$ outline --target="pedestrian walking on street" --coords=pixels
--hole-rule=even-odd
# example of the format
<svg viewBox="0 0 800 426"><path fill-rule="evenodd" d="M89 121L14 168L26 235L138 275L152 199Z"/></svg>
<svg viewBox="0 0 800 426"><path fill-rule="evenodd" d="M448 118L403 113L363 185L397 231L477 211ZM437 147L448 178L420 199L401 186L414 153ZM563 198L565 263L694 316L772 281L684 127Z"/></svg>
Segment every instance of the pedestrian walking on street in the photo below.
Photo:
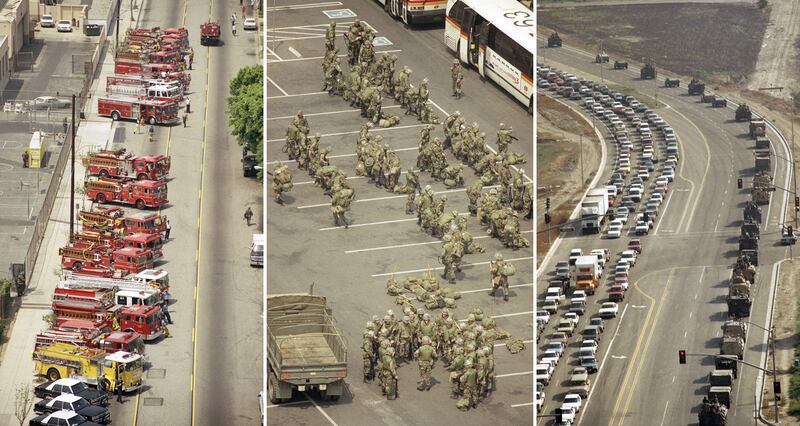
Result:
<svg viewBox="0 0 800 426"><path fill-rule="evenodd" d="M190 48L189 51L189 70L192 70L193 64L193 58L194 56L193 49Z"/></svg>
<svg viewBox="0 0 800 426"><path fill-rule="evenodd" d="M22 156L23 169L24 168L28 168L28 164L29 156L27 152L28 151L23 151Z"/></svg>
<svg viewBox="0 0 800 426"><path fill-rule="evenodd" d="M191 107L190 98L188 97L186 97L186 113L191 113Z"/></svg>
<svg viewBox="0 0 800 426"><path fill-rule="evenodd" d="M170 325L174 323L173 322L170 315L169 310L168 301L167 303L166 301L162 303L162 313L165 318Z"/></svg>
<svg viewBox="0 0 800 426"><path fill-rule="evenodd" d="M183 127L186 128L187 126L187 124L188 114L184 113L182 117Z"/></svg>
<svg viewBox="0 0 800 426"><path fill-rule="evenodd" d="M153 142L154 140L154 136L155 130L153 125L152 124L149 128L149 138L150 142Z"/></svg>
<svg viewBox="0 0 800 426"><path fill-rule="evenodd" d="M140 116L137 120L137 126L135 132L135 134L139 134L141 131L141 126L144 122L144 121L143 117Z"/></svg>
<svg viewBox="0 0 800 426"><path fill-rule="evenodd" d="M244 213L244 219L246 220L247 224L247 226L251 226L251 220L253 216L253 213L250 207L247 207L246 211Z"/></svg>
<svg viewBox="0 0 800 426"><path fill-rule="evenodd" d="M232 26L232 33L235 38L237 34L236 33L236 26L235 22Z"/></svg>
<svg viewBox="0 0 800 426"><path fill-rule="evenodd" d="M166 224L165 239L169 240L170 239L171 225L170 221L168 220L167 219Z"/></svg>

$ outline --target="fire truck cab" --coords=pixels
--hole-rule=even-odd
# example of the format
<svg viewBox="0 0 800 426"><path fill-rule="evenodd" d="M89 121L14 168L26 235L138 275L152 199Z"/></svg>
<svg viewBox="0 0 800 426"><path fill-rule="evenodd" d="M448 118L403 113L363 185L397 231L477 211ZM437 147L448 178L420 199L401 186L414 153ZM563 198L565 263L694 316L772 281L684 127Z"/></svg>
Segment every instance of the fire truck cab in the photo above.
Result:
<svg viewBox="0 0 800 426"><path fill-rule="evenodd" d="M153 267L153 253L147 249L141 249L133 247L126 247L114 251L114 269L122 272L122 275L137 273Z"/></svg>
<svg viewBox="0 0 800 426"><path fill-rule="evenodd" d="M163 255L162 248L163 242L160 234L154 233L148 233L138 232L124 236L124 243L126 247L133 247L141 249L147 249L151 251L153 255L153 259L160 259Z"/></svg>
<svg viewBox="0 0 800 426"><path fill-rule="evenodd" d="M135 305L137 306L123 307L119 312L119 321L120 329L126 331L134 331L140 334L145 341L151 341L157 339L163 334L163 330L161 322L162 318L161 308L157 306Z"/></svg>
<svg viewBox="0 0 800 426"><path fill-rule="evenodd" d="M161 303L161 292L156 289L149 289L145 290L118 290L115 294L116 302L118 305L129 306L143 305L148 306L154 306Z"/></svg>
<svg viewBox="0 0 800 426"><path fill-rule="evenodd" d="M135 279L141 281L153 284L155 289L156 284L160 291L162 292L169 289L169 275L167 271L162 269L147 269L140 272L134 276Z"/></svg>
<svg viewBox="0 0 800 426"><path fill-rule="evenodd" d="M140 212L124 217L123 221L126 234L141 233L149 233L160 234L166 231L166 216L162 216L156 213Z"/></svg>

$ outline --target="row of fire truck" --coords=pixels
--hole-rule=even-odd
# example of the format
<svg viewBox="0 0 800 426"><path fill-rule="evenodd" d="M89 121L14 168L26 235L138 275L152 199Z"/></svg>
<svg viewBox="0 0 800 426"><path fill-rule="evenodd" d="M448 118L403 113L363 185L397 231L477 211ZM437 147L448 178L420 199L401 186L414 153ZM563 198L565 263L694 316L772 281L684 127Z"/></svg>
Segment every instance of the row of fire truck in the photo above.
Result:
<svg viewBox="0 0 800 426"><path fill-rule="evenodd" d="M140 180L162 180L167 178L171 166L170 157L165 155L151 155L137 156L124 149L116 150L102 150L90 152L80 158L88 174L95 175L105 178L111 177L118 178L130 178Z"/></svg>
<svg viewBox="0 0 800 426"><path fill-rule="evenodd" d="M106 83L106 95L98 98L98 114L117 120L121 119L138 121L142 119L149 124L176 124L180 122L178 112L184 99L184 93L190 83L190 77L185 71L185 56L193 54L189 45L188 32L185 28L139 28L128 30L123 41L115 55L115 76L108 77Z"/></svg>

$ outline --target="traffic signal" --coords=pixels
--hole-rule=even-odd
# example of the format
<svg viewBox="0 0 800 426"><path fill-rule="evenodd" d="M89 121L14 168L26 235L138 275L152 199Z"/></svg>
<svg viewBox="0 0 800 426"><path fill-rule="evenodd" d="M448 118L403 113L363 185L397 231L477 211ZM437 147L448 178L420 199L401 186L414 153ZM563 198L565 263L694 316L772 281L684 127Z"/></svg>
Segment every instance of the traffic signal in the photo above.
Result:
<svg viewBox="0 0 800 426"><path fill-rule="evenodd" d="M742 189L743 187L743 182L741 178L738 178L737 181L737 185L738 189Z"/></svg>
<svg viewBox="0 0 800 426"><path fill-rule="evenodd" d="M686 364L686 351L684 350L680 350L678 351L679 359L679 364Z"/></svg>
<svg viewBox="0 0 800 426"><path fill-rule="evenodd" d="M544 217L544 221L546 225L547 224L551 223L552 219L551 214L549 213L545 213Z"/></svg>
<svg viewBox="0 0 800 426"><path fill-rule="evenodd" d="M776 381L773 382L773 387L774 393L778 398L781 393L781 382L776 380Z"/></svg>
<svg viewBox="0 0 800 426"><path fill-rule="evenodd" d="M795 208L800 207L800 196L796 196L795 199Z"/></svg>
<svg viewBox="0 0 800 426"><path fill-rule="evenodd" d="M548 196L545 201L546 201L545 204L546 210L549 210L550 208L550 199Z"/></svg>

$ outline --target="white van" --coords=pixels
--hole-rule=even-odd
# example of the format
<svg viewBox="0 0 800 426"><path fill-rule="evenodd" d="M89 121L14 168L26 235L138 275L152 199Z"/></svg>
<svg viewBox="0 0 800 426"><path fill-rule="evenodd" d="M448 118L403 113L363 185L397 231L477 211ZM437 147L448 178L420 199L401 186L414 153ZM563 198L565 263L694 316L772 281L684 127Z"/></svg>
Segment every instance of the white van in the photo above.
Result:
<svg viewBox="0 0 800 426"><path fill-rule="evenodd" d="M250 266L259 266L263 267L264 263L265 234L253 234L252 239L250 250Z"/></svg>

